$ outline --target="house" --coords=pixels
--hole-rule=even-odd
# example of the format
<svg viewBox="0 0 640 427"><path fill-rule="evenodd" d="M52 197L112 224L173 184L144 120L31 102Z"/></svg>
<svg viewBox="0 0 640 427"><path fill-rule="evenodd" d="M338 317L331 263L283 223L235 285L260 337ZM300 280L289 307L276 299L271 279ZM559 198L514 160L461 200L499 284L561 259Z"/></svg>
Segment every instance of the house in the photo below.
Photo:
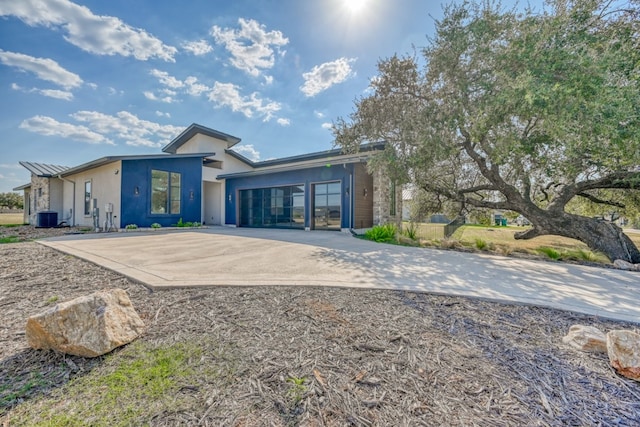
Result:
<svg viewBox="0 0 640 427"><path fill-rule="evenodd" d="M36 225L52 215L56 224L64 221L66 225L95 227L103 229L122 228L131 223L144 228L156 222L166 228L181 220L206 224L251 227L297 228L308 230L345 230L370 227L376 224L400 220L402 212L402 193L380 173L371 175L366 168L368 157L385 147L383 143L363 145L357 154L346 154L337 149L273 160L254 162L233 151L233 146L240 142L240 138L193 123L157 154L103 157L75 167L66 167L26 162L19 163L31 172L31 182L15 189L25 191L25 222Z"/></svg>

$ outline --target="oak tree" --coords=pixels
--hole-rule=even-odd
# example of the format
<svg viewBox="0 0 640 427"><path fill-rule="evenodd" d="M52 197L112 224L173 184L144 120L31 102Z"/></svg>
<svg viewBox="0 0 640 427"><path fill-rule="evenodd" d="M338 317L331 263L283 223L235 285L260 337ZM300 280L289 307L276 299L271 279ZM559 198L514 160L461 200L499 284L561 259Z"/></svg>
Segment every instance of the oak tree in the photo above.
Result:
<svg viewBox="0 0 640 427"><path fill-rule="evenodd" d="M432 202L453 202L463 212L477 208L515 211L527 217L533 227L515 235L516 239L529 239L540 235L553 234L577 239L610 258L640 263L640 251L616 224L577 213L572 207L580 199L586 203L624 208L620 201L630 197L612 197L619 193L638 193L640 186L640 1L558 0L547 3L543 11L503 10L500 5L486 2L448 6L427 46L412 55L396 56L378 62L378 75L371 80L371 93L357 100L351 116L337 119L333 126L336 145L353 152L364 141L386 141L386 149L372 160L371 168L384 168L391 178L412 185L427 194Z"/></svg>

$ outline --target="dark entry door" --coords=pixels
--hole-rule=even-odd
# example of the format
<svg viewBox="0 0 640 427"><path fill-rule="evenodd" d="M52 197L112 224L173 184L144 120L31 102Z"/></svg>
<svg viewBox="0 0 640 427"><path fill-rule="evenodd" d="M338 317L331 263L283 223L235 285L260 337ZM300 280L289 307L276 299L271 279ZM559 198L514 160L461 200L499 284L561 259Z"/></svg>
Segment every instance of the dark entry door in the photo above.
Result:
<svg viewBox="0 0 640 427"><path fill-rule="evenodd" d="M314 184L314 206L313 210L314 214L313 223L316 230L341 230L341 183L337 181L328 183Z"/></svg>

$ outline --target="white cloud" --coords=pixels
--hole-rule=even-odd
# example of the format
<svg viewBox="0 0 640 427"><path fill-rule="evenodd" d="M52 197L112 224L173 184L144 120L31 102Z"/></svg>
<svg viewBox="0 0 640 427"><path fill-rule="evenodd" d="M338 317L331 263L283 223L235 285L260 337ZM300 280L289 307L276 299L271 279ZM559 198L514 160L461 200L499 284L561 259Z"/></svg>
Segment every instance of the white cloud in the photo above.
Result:
<svg viewBox="0 0 640 427"><path fill-rule="evenodd" d="M232 150L238 153L252 161L256 162L260 160L260 153L255 148L253 144L247 144L249 145L234 146Z"/></svg>
<svg viewBox="0 0 640 427"><path fill-rule="evenodd" d="M92 89L96 90L98 87L98 85L94 83L87 83L87 87L88 86Z"/></svg>
<svg viewBox="0 0 640 427"><path fill-rule="evenodd" d="M211 88L203 84L198 83L197 77L190 76L185 79L184 82L187 88L187 94L194 96L198 96L205 92L210 91Z"/></svg>
<svg viewBox="0 0 640 427"><path fill-rule="evenodd" d="M27 89L20 86L13 82L10 87L14 90L21 91L27 93L37 93L41 95L53 98L69 101L73 99L73 95L71 92L51 89L41 89L37 88Z"/></svg>
<svg viewBox="0 0 640 427"><path fill-rule="evenodd" d="M171 117L170 113L167 112L155 111L155 114L160 117L165 117L169 118Z"/></svg>
<svg viewBox="0 0 640 427"><path fill-rule="evenodd" d="M201 56L213 51L212 46L208 44L208 42L204 40L200 40L196 41L192 41L183 43L182 46L185 50L197 56Z"/></svg>
<svg viewBox="0 0 640 427"><path fill-rule="evenodd" d="M318 118L324 118L325 116L325 114L320 111L316 110L314 110L314 115Z"/></svg>
<svg viewBox="0 0 640 427"><path fill-rule="evenodd" d="M221 28L217 26L213 26L210 31L217 43L224 45L231 55L231 64L237 68L242 70L253 76L258 76L262 70L272 68L275 62L274 53L275 48L282 54L279 48L286 45L289 41L281 32L276 30L267 32L264 25L259 24L256 20L246 20L240 17L238 21L240 29Z"/></svg>
<svg viewBox="0 0 640 427"><path fill-rule="evenodd" d="M171 88L180 88L184 86L183 82L170 75L166 72L155 69L150 71L150 74L158 79L160 83Z"/></svg>
<svg viewBox="0 0 640 427"><path fill-rule="evenodd" d="M37 89L35 88L30 91L32 91L48 97L69 101L73 100L73 95L71 92L51 89Z"/></svg>
<svg viewBox="0 0 640 427"><path fill-rule="evenodd" d="M59 136L75 140L92 144L107 144L114 145L113 141L101 134L93 131L86 127L81 125L75 125L67 123L61 123L50 117L38 115L23 121L19 127L32 132L47 136Z"/></svg>
<svg viewBox="0 0 640 427"><path fill-rule="evenodd" d="M135 115L126 111L120 111L115 116L93 111L80 111L71 115L72 118L80 122L87 123L90 128L103 135L109 135L115 138L125 141L127 145L138 146L160 147L167 144L176 136L185 129L183 128L170 125L161 125L157 123L140 119Z"/></svg>
<svg viewBox="0 0 640 427"><path fill-rule="evenodd" d="M144 91L143 94L147 99L154 101L162 102L167 103L172 103L175 101L174 100L171 96L161 97L156 96L153 92L148 91Z"/></svg>
<svg viewBox="0 0 640 427"><path fill-rule="evenodd" d="M62 123L50 117L44 116L35 116L22 122L20 128L47 136L60 136L79 141L95 144L101 143L114 145L113 139L124 141L127 145L138 146L159 147L167 144L185 128L171 125L163 125L153 122L140 119L135 115L126 111L121 111L114 115L109 115L94 111L79 111L69 116L83 125L67 123Z"/></svg>
<svg viewBox="0 0 640 427"><path fill-rule="evenodd" d="M100 55L113 55L132 56L139 60L145 60L155 57L168 61L175 62L174 56L178 50L174 47L166 45L160 40L141 29L131 27L116 17L110 16L100 16L93 14L89 8L74 3L68 0L21 0L17 1L0 1L0 16L14 16L31 26L44 26L50 28L61 28L65 35L65 40L85 51Z"/></svg>
<svg viewBox="0 0 640 427"><path fill-rule="evenodd" d="M351 63L355 61L355 58L348 59L343 57L331 62L324 63L318 66L314 66L311 71L303 74L305 82L299 89L308 97L312 97L336 84L341 83L353 75Z"/></svg>
<svg viewBox="0 0 640 427"><path fill-rule="evenodd" d="M46 58L38 58L19 53L5 51L0 49L0 62L6 65L20 69L22 71L26 71L34 73L39 79L52 82L66 89L74 88L81 85L83 81L78 75L67 70L60 66L56 61Z"/></svg>
<svg viewBox="0 0 640 427"><path fill-rule="evenodd" d="M277 121L278 124L282 126L289 126L290 124L290 119L284 118L278 118Z"/></svg>
<svg viewBox="0 0 640 427"><path fill-rule="evenodd" d="M265 99L260 99L258 93L255 92L248 96L242 96L239 91L239 87L230 83L225 83L215 82L214 86L209 94L209 100L214 103L217 107L229 107L235 112L241 112L247 117L251 118L255 115L261 116L265 122L273 118L274 113L280 110L282 106L278 103Z"/></svg>
<svg viewBox="0 0 640 427"><path fill-rule="evenodd" d="M331 129L332 127L332 123L324 122L326 123L322 123L321 127L324 129Z"/></svg>
<svg viewBox="0 0 640 427"><path fill-rule="evenodd" d="M270 85L272 84L274 79L273 76L264 76L265 81L265 85Z"/></svg>

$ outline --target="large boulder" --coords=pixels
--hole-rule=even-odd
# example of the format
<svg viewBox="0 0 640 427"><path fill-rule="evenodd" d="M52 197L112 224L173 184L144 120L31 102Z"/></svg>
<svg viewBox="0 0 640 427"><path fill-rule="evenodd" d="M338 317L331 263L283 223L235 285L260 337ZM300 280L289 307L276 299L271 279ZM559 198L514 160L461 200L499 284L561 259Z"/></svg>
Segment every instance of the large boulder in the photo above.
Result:
<svg viewBox="0 0 640 427"><path fill-rule="evenodd" d="M144 331L144 324L135 310L126 292L121 289L112 289L98 292L59 304L44 312L29 318L26 325L26 335L29 345L36 349L52 349L69 354L86 357L96 357L104 354L137 338Z"/></svg>
<svg viewBox="0 0 640 427"><path fill-rule="evenodd" d="M563 338L563 342L579 350L590 352L605 353L607 352L606 335L597 328L590 326L578 325L571 326L567 335Z"/></svg>
<svg viewBox="0 0 640 427"><path fill-rule="evenodd" d="M611 366L621 375L635 380L640 382L640 334L626 330L614 330L607 333L607 346L608 354Z"/></svg>

